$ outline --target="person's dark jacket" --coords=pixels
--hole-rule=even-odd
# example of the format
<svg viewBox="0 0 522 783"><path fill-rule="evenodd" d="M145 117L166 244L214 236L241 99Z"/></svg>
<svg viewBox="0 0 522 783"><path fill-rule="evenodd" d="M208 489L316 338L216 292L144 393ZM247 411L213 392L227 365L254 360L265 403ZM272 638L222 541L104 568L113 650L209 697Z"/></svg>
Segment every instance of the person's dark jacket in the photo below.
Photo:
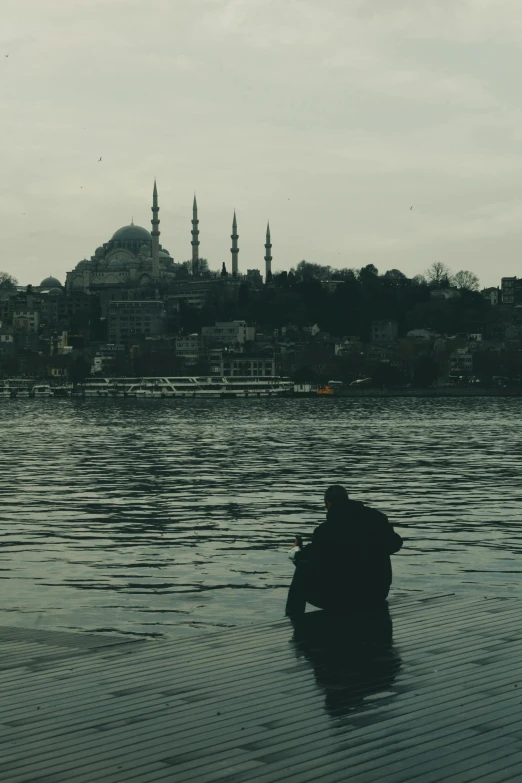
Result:
<svg viewBox="0 0 522 783"><path fill-rule="evenodd" d="M327 520L315 529L311 541L295 558L297 564L303 560L308 562L314 574L313 580L325 606L345 605L364 606L381 604L388 595L392 580L390 555L401 550L403 540L395 531L384 514L359 502L350 500L340 508L332 507L327 514Z"/></svg>

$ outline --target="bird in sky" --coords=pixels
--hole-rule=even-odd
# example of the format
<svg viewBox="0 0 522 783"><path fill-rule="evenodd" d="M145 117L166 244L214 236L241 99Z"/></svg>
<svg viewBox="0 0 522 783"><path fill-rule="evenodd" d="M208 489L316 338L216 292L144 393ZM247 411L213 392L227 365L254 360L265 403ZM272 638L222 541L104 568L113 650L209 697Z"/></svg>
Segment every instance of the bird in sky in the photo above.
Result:
<svg viewBox="0 0 522 783"><path fill-rule="evenodd" d="M9 56L9 54L4 55L7 59Z"/></svg>
<svg viewBox="0 0 522 783"><path fill-rule="evenodd" d="M410 211L414 210L413 209L413 206L410 206Z"/></svg>
<svg viewBox="0 0 522 783"><path fill-rule="evenodd" d="M98 162L101 162L102 161L102 157L100 157Z"/></svg>

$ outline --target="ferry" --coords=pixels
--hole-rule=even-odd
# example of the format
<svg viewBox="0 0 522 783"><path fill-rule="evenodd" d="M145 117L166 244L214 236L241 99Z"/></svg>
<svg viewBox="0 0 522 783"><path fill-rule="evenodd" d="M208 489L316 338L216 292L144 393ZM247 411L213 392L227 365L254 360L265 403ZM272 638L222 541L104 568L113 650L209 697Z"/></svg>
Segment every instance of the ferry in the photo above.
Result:
<svg viewBox="0 0 522 783"><path fill-rule="evenodd" d="M293 384L289 379L272 376L251 377L247 376L218 377L208 376L193 376L171 377L159 377L129 378L89 378L75 390L84 397L123 397L146 398L191 397L230 398L245 397L272 397L288 395L293 392Z"/></svg>
<svg viewBox="0 0 522 783"><path fill-rule="evenodd" d="M28 398L31 396L32 390L35 384L34 380L22 378L11 378L6 380L6 384L9 388L11 392L11 397L19 399L20 398Z"/></svg>
<svg viewBox="0 0 522 783"><path fill-rule="evenodd" d="M35 381L22 378L10 378L2 382L0 386L0 397L7 398L16 398L23 397L28 398L30 395Z"/></svg>
<svg viewBox="0 0 522 783"><path fill-rule="evenodd" d="M75 391L76 393L86 397L108 397L111 386L112 379L106 378L87 378L84 382L77 387Z"/></svg>
<svg viewBox="0 0 522 783"><path fill-rule="evenodd" d="M40 384L34 386L30 392L30 396L35 398L50 397L54 397L54 392L51 386L47 384Z"/></svg>
<svg viewBox="0 0 522 783"><path fill-rule="evenodd" d="M66 385L56 386L52 387L54 397L62 398L66 398L72 396L72 385L68 384L64 384Z"/></svg>

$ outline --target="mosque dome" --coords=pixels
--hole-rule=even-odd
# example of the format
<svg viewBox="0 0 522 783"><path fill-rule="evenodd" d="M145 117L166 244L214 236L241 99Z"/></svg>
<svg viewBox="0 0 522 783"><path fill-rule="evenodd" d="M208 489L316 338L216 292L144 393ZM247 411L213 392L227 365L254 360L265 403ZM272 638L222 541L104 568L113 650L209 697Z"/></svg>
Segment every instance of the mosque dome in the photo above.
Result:
<svg viewBox="0 0 522 783"><path fill-rule="evenodd" d="M61 289L62 285L60 281L54 277L50 276L43 280L40 284L40 288L55 288L57 287Z"/></svg>
<svg viewBox="0 0 522 783"><path fill-rule="evenodd" d="M170 258L170 254L167 249L162 249L159 251L159 255L163 257L167 257Z"/></svg>
<svg viewBox="0 0 522 783"><path fill-rule="evenodd" d="M49 290L48 294L54 296L59 295L63 295L64 293L62 288L54 287Z"/></svg>
<svg viewBox="0 0 522 783"><path fill-rule="evenodd" d="M112 237L112 240L117 241L132 241L139 240L149 242L151 241L151 235L148 229L132 224L131 225L125 226L117 230Z"/></svg>
<svg viewBox="0 0 522 783"><path fill-rule="evenodd" d="M124 260L116 256L115 256L108 261L108 267L112 269L123 269L125 265Z"/></svg>

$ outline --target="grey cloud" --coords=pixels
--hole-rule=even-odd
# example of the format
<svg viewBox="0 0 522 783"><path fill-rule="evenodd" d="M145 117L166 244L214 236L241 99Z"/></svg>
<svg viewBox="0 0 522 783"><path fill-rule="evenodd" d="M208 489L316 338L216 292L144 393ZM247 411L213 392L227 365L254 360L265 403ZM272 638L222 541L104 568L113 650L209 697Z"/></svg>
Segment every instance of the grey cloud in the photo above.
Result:
<svg viewBox="0 0 522 783"><path fill-rule="evenodd" d="M159 177L162 241L180 261L190 256L190 203L195 189L200 207L201 251L216 269L227 260L232 207L238 208L242 268L262 266L265 220L270 216L275 268L288 268L302 258L323 263L402 268L408 275L420 272L437 256L455 268L472 268L486 285L496 283L500 274L518 274L520 203L519 127L522 110L518 87L522 22L518 1L446 0L430 4L409 0L195 0L77 0L65 4L62 0L5 0L0 41L12 51L3 59L0 138L5 162L0 194L3 258L0 265L27 282L40 280L42 269L60 277L132 217L149 226L152 178Z"/></svg>

